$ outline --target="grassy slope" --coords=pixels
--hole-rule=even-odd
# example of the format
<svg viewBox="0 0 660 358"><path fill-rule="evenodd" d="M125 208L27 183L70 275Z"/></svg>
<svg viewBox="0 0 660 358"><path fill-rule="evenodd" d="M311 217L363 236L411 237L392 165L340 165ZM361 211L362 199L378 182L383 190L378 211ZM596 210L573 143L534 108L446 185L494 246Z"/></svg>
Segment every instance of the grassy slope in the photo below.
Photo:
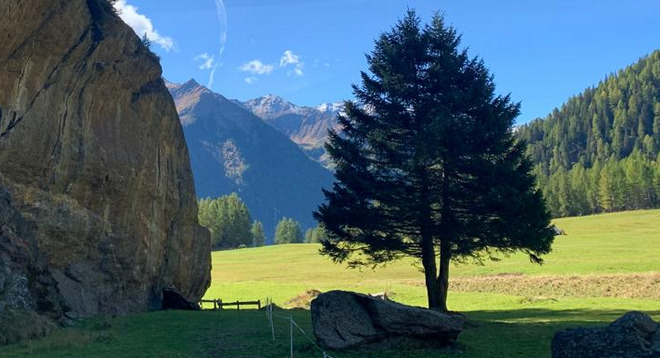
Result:
<svg viewBox="0 0 660 358"><path fill-rule="evenodd" d="M213 285L207 293L208 298L220 297L226 300L263 298L267 296L273 297L276 303L281 304L296 294L312 288L322 291L339 288L373 293L387 290L395 292L397 300L412 304L423 305L425 297L422 275L411 261L394 262L385 268L356 270L347 269L344 265L337 265L317 254L318 245L288 245L280 246L219 252L213 253ZM514 255L497 262L488 261L481 265L474 264L453 266L451 278L461 278L490 275L520 274L529 275L556 275L560 276L639 273L652 272L660 270L657 259L660 248L660 210L610 214L557 220L556 224L568 234L557 237L551 254L547 255L543 266L534 265L523 255Z"/></svg>
<svg viewBox="0 0 660 358"><path fill-rule="evenodd" d="M286 322L277 322L277 341L271 342L263 313L254 311L227 312L159 312L109 319L109 328L99 328L95 319L70 329L62 330L44 340L0 348L0 357L72 357L284 357L288 355ZM314 245L291 245L214 253L213 284L206 297L220 297L227 301L238 299L254 299L272 296L278 305L307 289L347 289L368 292L392 291L395 299L410 304L423 305L425 299L420 273L407 262L395 263L384 269L353 271L331 263L316 254L318 247ZM560 297L551 299L492 293L454 292L450 294L450 308L468 313L470 323L460 339L465 358L506 357L549 357L549 343L555 331L568 326L603 323L612 320L627 310L645 310L660 319L660 303L656 300L590 297ZM522 274L532 276L559 276L642 273L658 271L657 255L660 251L660 210L603 215L581 218L561 219L556 223L569 234L557 239L554 252L546 257L546 266L533 266L523 256L514 256L499 262L486 262L484 266L470 265L454 267L452 276L458 280L472 277L499 274ZM320 357L300 335L296 340L296 357ZM418 358L431 356L444 357L436 352L395 352L387 356ZM309 313L299 310L290 312L307 331L311 331ZM379 357L383 355L360 352L353 354L333 354L334 358Z"/></svg>

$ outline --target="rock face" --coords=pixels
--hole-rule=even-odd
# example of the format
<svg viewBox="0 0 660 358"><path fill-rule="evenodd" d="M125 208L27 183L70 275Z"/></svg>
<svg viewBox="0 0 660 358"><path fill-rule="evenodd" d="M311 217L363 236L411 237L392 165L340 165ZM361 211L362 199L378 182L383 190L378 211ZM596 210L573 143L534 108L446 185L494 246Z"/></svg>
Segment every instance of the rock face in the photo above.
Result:
<svg viewBox="0 0 660 358"><path fill-rule="evenodd" d="M443 314L432 310L407 306L361 294L342 291L331 291L321 295L311 303L311 309L313 330L319 344L329 349L340 350L366 346L372 346L392 348L404 347L409 348L418 347L422 348L439 347L445 346L454 342L463 329L464 320L461 316Z"/></svg>
<svg viewBox="0 0 660 358"><path fill-rule="evenodd" d="M44 262L38 251L36 241L33 237L33 228L14 207L10 194L0 185L0 317L8 311L36 311L45 312L49 311L57 317L58 312L62 312L62 299L57 290L55 281L44 268Z"/></svg>
<svg viewBox="0 0 660 358"><path fill-rule="evenodd" d="M32 233L32 228L29 224L14 207L10 194L0 185L0 345L11 343L28 338L38 338L48 333L53 326L52 319L58 319L63 311L63 301L57 289L55 281L43 267L43 259L39 255Z"/></svg>
<svg viewBox="0 0 660 358"><path fill-rule="evenodd" d="M640 312L629 312L606 327L568 329L557 333L552 342L552 358L660 358L660 325L652 320L649 316Z"/></svg>
<svg viewBox="0 0 660 358"><path fill-rule="evenodd" d="M9 263L0 260L0 272L18 272L19 287L12 305L29 310L40 304L44 311L58 311L56 300L45 295L52 279L64 306L61 310L75 316L142 311L161 308L164 288L174 290L193 303L202 296L210 282L210 239L207 231L198 225L196 199L187 148L174 104L162 79L158 59L141 42L138 36L116 16L106 0L0 1L0 182L13 198L10 231L3 230L1 251ZM39 277L20 273L42 271ZM0 298L5 293L0 284Z"/></svg>
<svg viewBox="0 0 660 358"><path fill-rule="evenodd" d="M330 188L333 181L333 174L306 156L300 148L282 133L234 102L191 80L181 85L169 84L181 119L189 148L197 190L200 197L216 197L236 192L247 205L253 218L262 222L271 241L278 221L284 217L292 218L301 223L303 229L316 226L312 213L324 200L321 188Z"/></svg>

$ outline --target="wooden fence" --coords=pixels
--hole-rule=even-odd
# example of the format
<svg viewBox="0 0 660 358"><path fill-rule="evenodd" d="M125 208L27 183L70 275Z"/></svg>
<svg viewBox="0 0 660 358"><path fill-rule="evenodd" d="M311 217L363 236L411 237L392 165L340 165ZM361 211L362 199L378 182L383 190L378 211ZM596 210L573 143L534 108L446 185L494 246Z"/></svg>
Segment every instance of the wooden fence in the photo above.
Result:
<svg viewBox="0 0 660 358"><path fill-rule="evenodd" d="M246 301L240 302L242 301L228 302L224 302L220 299L216 299L214 300L200 300L199 304L202 309L204 303L213 303L213 310L224 309L224 307L233 307L235 306L237 310L240 310L241 306L257 306L257 309L261 309L261 300L253 301Z"/></svg>

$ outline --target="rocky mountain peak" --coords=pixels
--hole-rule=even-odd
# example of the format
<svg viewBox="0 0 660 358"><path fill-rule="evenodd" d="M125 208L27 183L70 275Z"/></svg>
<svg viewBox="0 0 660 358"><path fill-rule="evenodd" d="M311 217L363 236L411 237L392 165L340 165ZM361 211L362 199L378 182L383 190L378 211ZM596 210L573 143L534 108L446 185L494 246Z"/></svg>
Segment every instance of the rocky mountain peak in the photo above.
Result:
<svg viewBox="0 0 660 358"><path fill-rule="evenodd" d="M280 116L286 114L299 113L301 108L276 95L271 94L250 100L243 104L252 111L257 116L264 119L272 119Z"/></svg>
<svg viewBox="0 0 660 358"><path fill-rule="evenodd" d="M343 102L336 102L334 103L324 103L317 106L316 109L321 112L327 112L336 113L340 112L343 108L344 105Z"/></svg>

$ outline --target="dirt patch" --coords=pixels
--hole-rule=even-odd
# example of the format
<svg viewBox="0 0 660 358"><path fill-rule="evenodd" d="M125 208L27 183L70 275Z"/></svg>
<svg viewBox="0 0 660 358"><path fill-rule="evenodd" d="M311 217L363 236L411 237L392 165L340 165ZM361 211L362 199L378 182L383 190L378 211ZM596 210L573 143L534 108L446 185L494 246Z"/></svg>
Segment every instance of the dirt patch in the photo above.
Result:
<svg viewBox="0 0 660 358"><path fill-rule="evenodd" d="M455 278L450 281L451 291L466 292L476 292L509 294L530 297L554 298L563 297L606 297L648 299L657 299L660 295L660 273L647 273L643 274L592 275L570 276L540 276L502 275L467 278Z"/></svg>
<svg viewBox="0 0 660 358"><path fill-rule="evenodd" d="M295 308L310 309L311 301L318 297L322 293L319 291L314 289L310 289L299 295L291 299L284 303L285 306L291 308Z"/></svg>

